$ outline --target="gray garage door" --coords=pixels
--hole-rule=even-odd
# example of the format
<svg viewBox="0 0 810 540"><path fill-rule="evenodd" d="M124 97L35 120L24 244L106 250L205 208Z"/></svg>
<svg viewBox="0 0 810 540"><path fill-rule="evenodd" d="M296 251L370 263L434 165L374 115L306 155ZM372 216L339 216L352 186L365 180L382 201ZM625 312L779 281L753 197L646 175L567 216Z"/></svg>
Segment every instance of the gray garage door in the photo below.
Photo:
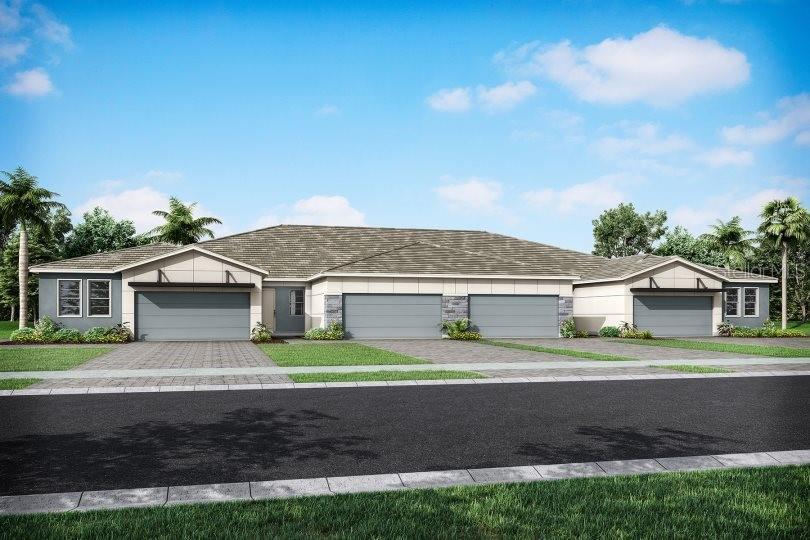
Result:
<svg viewBox="0 0 810 540"><path fill-rule="evenodd" d="M470 297L470 318L473 324L477 327L484 337L558 337L559 333L558 320L558 296L475 295Z"/></svg>
<svg viewBox="0 0 810 540"><path fill-rule="evenodd" d="M712 336L712 297L642 296L635 296L633 300L634 322L639 328L649 330L656 336Z"/></svg>
<svg viewBox="0 0 810 540"><path fill-rule="evenodd" d="M249 293L195 292L160 292L139 292L136 296L136 327L137 339L151 341L204 340L245 340L249 338L250 325L249 318Z"/></svg>
<svg viewBox="0 0 810 540"><path fill-rule="evenodd" d="M441 295L407 295L345 294L344 299L344 327L350 338L437 338L441 336Z"/></svg>

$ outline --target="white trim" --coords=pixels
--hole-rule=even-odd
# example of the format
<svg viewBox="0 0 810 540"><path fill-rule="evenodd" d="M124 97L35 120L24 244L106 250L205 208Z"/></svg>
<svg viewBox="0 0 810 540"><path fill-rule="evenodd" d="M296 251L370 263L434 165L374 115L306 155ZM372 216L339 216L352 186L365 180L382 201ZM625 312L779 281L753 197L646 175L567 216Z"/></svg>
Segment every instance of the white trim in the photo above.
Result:
<svg viewBox="0 0 810 540"><path fill-rule="evenodd" d="M234 259L206 250L192 244L173 251L125 265L117 267L112 272L120 272L129 269L138 267L146 264L191 251L195 251L201 254L215 258L267 276L268 272L262 269Z"/></svg>
<svg viewBox="0 0 810 540"><path fill-rule="evenodd" d="M57 297L56 302L56 318L81 318L83 315L83 278L58 278L57 281L56 293ZM79 281L79 315L60 315L60 281Z"/></svg>
<svg viewBox="0 0 810 540"><path fill-rule="evenodd" d="M86 279L87 295L87 307L88 305L87 314L88 318L112 318L112 280L108 279L99 279L89 278ZM90 303L91 299L90 290L90 282L101 282L106 281L108 284L108 315L92 315Z"/></svg>
<svg viewBox="0 0 810 540"><path fill-rule="evenodd" d="M745 278L730 278L717 273L709 269L677 256L675 256L660 263L650 267L617 277L575 281L574 285L597 283L620 281L624 281L634 277L676 262L686 265L697 271L705 273L725 282L758 282L777 283L778 279L769 277L757 278L753 277Z"/></svg>
<svg viewBox="0 0 810 540"><path fill-rule="evenodd" d="M730 287L725 289L724 288L723 301L723 318L725 319L726 317L739 318L743 312L741 308L742 294L741 287ZM727 295L726 290L737 290L737 314L727 314Z"/></svg>
<svg viewBox="0 0 810 540"><path fill-rule="evenodd" d="M312 276L306 280L311 281L323 278L330 277L373 277L396 278L433 278L456 279L495 279L518 280L575 280L580 276L574 276L570 275L564 276L511 275L473 274L443 274L409 273L373 273L369 272L359 273L323 272Z"/></svg>
<svg viewBox="0 0 810 540"><path fill-rule="evenodd" d="M742 316L749 318L755 318L759 317L759 302L760 296L759 287L742 287L741 303L742 305ZM752 315L747 315L745 312L745 291L748 289L755 289L755 313Z"/></svg>
<svg viewBox="0 0 810 540"><path fill-rule="evenodd" d="M723 280L729 283L773 283L775 284L779 282L778 278L763 277L761 278L730 278Z"/></svg>
<svg viewBox="0 0 810 540"><path fill-rule="evenodd" d="M118 273L114 270L87 269L65 268L38 268L33 267L29 268L29 273L60 273L71 274L75 273L90 274L113 274Z"/></svg>

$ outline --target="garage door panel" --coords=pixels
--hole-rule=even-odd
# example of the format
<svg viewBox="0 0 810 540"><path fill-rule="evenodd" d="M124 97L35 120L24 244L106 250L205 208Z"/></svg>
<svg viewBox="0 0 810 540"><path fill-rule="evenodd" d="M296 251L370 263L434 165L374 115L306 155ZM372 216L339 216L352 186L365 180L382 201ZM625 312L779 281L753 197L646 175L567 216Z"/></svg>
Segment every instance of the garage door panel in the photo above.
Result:
<svg viewBox="0 0 810 540"><path fill-rule="evenodd" d="M470 297L470 319L484 337L557 337L559 332L558 323L558 296L474 295Z"/></svg>
<svg viewBox="0 0 810 540"><path fill-rule="evenodd" d="M441 336L441 295L359 295L346 294L344 298L344 323L347 334L353 338L436 338Z"/></svg>
<svg viewBox="0 0 810 540"><path fill-rule="evenodd" d="M681 297L671 296L637 296L633 298L634 314L634 323L641 329L650 330L655 336L710 336L712 332L712 298L704 296Z"/></svg>
<svg viewBox="0 0 810 540"><path fill-rule="evenodd" d="M139 340L157 341L162 340L240 340L249 338L250 306L248 293L233 293L213 292L209 293L155 291L136 293L136 333Z"/></svg>

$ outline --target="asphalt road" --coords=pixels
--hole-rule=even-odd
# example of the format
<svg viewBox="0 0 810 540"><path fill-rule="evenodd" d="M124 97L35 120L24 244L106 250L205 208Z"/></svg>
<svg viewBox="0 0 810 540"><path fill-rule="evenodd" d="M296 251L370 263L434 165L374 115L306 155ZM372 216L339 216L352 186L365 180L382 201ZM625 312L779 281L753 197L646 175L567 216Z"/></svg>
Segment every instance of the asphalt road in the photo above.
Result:
<svg viewBox="0 0 810 540"><path fill-rule="evenodd" d="M400 387L341 388L285 391L235 391L0 398L0 495L260 480L430 470L810 448L810 377L758 377L746 378Z"/></svg>

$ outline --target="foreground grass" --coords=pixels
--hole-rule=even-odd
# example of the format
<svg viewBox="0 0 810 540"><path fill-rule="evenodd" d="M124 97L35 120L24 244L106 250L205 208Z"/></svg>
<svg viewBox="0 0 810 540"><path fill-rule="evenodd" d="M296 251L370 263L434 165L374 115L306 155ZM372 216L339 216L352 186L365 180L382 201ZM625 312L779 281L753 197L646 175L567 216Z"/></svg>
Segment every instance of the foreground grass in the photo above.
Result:
<svg viewBox="0 0 810 540"><path fill-rule="evenodd" d="M620 361L637 360L634 358L608 354L585 351L581 351L563 348L544 347L542 346L493 340L489 339L482 339L477 342L502 347L552 354L593 360L606 361Z"/></svg>
<svg viewBox="0 0 810 540"><path fill-rule="evenodd" d="M258 346L278 365L284 367L309 366L367 365L387 365L420 364L430 363L425 360L356 343L330 343L328 344L303 344L299 345L283 344L263 344Z"/></svg>
<svg viewBox="0 0 810 540"><path fill-rule="evenodd" d="M22 389L41 381L41 379L27 378L20 379L0 379L0 390L11 390Z"/></svg>
<svg viewBox="0 0 810 540"><path fill-rule="evenodd" d="M583 479L504 485L480 486L251 502L4 517L0 518L2 536L13 538L261 538L647 538L807 538L810 529L810 467L805 466Z"/></svg>
<svg viewBox="0 0 810 540"><path fill-rule="evenodd" d="M677 364L673 365L669 365L649 366L652 367L659 367L687 373L731 373L732 370L721 368L706 366L702 366L682 364Z"/></svg>
<svg viewBox="0 0 810 540"><path fill-rule="evenodd" d="M798 330L804 333L805 335L810 336L810 321L805 322L797 321L788 321L787 328L789 329Z"/></svg>
<svg viewBox="0 0 810 540"><path fill-rule="evenodd" d="M810 348L798 348L764 345L753 345L733 343L709 342L664 338L655 338L653 339L619 339L611 341L643 346L652 346L687 349L734 353L739 354L774 357L810 357Z"/></svg>
<svg viewBox="0 0 810 540"><path fill-rule="evenodd" d="M293 381L298 383L321 382L342 382L375 381L422 380L464 379L485 378L482 374L470 371L428 370L421 371L385 371L363 372L333 373L310 373L290 374L289 376Z"/></svg>
<svg viewBox="0 0 810 540"><path fill-rule="evenodd" d="M108 347L5 347L0 347L0 371L36 371L67 370L79 365L91 359L95 358L112 350Z"/></svg>

